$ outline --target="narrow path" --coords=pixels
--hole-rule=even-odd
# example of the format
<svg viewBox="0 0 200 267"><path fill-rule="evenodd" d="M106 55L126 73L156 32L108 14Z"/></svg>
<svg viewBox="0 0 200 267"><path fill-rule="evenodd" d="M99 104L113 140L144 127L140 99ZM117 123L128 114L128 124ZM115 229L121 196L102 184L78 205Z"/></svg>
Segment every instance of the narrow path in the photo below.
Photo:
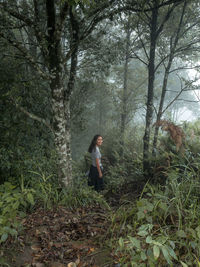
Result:
<svg viewBox="0 0 200 267"><path fill-rule="evenodd" d="M4 256L9 258L9 267L42 267L46 266L53 267L98 267L102 266L107 262L112 261L109 257L110 252L106 249L102 247L103 238L110 225L108 213L108 210L99 206L94 207L81 208L73 212L63 207L59 207L49 211L39 209L27 217L23 220L24 232L20 237L19 235L15 248L11 254L5 251ZM7 245L9 248L9 239Z"/></svg>

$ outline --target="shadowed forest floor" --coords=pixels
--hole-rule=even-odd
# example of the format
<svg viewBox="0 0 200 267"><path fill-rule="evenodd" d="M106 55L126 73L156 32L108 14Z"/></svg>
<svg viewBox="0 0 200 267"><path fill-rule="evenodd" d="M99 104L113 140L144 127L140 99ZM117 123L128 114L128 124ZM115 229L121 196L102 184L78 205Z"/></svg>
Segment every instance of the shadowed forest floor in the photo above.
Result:
<svg viewBox="0 0 200 267"><path fill-rule="evenodd" d="M109 239L109 230L111 226L111 210L97 205L90 207L77 209L73 211L61 206L50 210L46 210L39 208L29 215L22 221L23 229L22 234L18 236L17 240L8 239L4 245L0 248L1 258L0 266L19 267L100 267L119 266L112 250L105 244ZM126 189L122 192L118 192L118 194L114 194L107 196L112 208L112 213L120 204L120 197L125 194ZM134 193L130 187L128 187L132 197L136 199L138 187Z"/></svg>
<svg viewBox="0 0 200 267"><path fill-rule="evenodd" d="M70 211L63 207L59 207L50 211L39 209L23 220L24 232L18 238L18 242L14 242L11 240L7 240L5 248L1 253L7 263L12 267L31 266L40 267L44 266L57 267L62 267L67 266L71 262L75 264L69 267L78 266L101 266L112 259L108 257L110 253L106 248L101 246L102 242L102 236L104 238L110 224L108 211L107 211L101 207L93 207L85 209L79 209L74 212ZM2 267L7 265L2 263Z"/></svg>

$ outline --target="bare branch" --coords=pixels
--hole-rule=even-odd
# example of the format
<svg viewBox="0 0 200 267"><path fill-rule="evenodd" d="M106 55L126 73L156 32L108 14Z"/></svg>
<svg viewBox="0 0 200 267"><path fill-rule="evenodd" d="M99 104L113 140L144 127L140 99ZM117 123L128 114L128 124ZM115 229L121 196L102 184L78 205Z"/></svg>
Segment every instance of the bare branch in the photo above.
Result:
<svg viewBox="0 0 200 267"><path fill-rule="evenodd" d="M181 101L195 103L199 103L199 99L198 101L196 100L197 101L194 100L182 99L178 99L175 101Z"/></svg>
<svg viewBox="0 0 200 267"><path fill-rule="evenodd" d="M11 101L16 107L18 109L25 114L30 118L34 120L38 121L43 124L47 127L53 132L53 130L51 126L46 120L35 115L29 112L24 108L17 103L16 103L14 99L11 99Z"/></svg>
<svg viewBox="0 0 200 267"><path fill-rule="evenodd" d="M193 83L195 81L192 81L189 83L184 87L183 87L181 78L178 76L180 80L181 84L181 90L179 92L174 98L166 107L162 112L162 115L177 99L178 101L179 96L183 93L182 92L186 91L187 87Z"/></svg>
<svg viewBox="0 0 200 267"><path fill-rule="evenodd" d="M130 58L135 58L142 62L144 65L148 66L148 63L147 63L142 59L134 52L133 51L134 56L130 56Z"/></svg>
<svg viewBox="0 0 200 267"><path fill-rule="evenodd" d="M170 73L180 70L185 70L198 69L200 68L200 65L196 65L198 66L190 67L185 67L187 66L183 67L179 67L170 71L169 73Z"/></svg>
<svg viewBox="0 0 200 267"><path fill-rule="evenodd" d="M12 9L11 10L5 2L0 2L0 7L2 7L4 11L5 11L11 15L12 16L20 20L21 21L23 21L27 25L31 27L35 26L34 25L34 20L33 22L30 18L23 15L17 12Z"/></svg>

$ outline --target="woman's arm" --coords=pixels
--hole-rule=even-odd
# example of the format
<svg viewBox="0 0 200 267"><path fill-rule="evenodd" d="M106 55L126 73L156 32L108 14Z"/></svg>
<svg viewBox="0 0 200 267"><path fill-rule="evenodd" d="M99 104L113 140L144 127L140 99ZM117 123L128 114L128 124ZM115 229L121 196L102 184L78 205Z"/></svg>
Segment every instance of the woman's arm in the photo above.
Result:
<svg viewBox="0 0 200 267"><path fill-rule="evenodd" d="M99 178L101 178L103 176L102 173L99 162L99 158L96 158L96 163L97 169L99 173Z"/></svg>

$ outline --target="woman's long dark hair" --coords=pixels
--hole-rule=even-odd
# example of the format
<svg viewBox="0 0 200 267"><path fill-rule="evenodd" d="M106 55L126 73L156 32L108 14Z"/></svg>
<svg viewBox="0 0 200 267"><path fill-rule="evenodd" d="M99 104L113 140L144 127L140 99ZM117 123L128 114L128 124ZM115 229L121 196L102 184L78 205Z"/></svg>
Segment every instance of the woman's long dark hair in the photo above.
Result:
<svg viewBox="0 0 200 267"><path fill-rule="evenodd" d="M92 151L95 147L96 150L96 147L97 139L102 136L98 134L94 136L89 147L88 152L92 153Z"/></svg>

